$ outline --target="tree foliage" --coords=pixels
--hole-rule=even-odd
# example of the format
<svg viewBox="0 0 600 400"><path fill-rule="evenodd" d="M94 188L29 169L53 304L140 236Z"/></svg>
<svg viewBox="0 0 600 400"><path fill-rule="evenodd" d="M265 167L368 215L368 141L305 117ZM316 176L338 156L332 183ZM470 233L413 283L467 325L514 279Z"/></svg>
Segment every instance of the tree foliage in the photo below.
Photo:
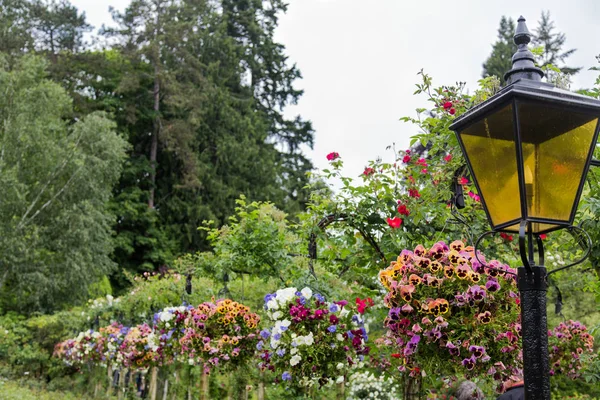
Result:
<svg viewBox="0 0 600 400"><path fill-rule="evenodd" d="M1 63L0 80L4 93L0 102L0 185L3 195L0 204L0 239L2 272L0 285L2 308L25 311L36 310L48 311L86 296L89 285L115 268L110 256L112 250L111 231L112 219L106 208L125 156L126 142L115 133L115 124L102 113L92 113L71 125L63 118L70 113L71 102L66 92L58 85L46 79L45 62L37 57L29 56L20 59L13 70L9 70L3 57Z"/></svg>

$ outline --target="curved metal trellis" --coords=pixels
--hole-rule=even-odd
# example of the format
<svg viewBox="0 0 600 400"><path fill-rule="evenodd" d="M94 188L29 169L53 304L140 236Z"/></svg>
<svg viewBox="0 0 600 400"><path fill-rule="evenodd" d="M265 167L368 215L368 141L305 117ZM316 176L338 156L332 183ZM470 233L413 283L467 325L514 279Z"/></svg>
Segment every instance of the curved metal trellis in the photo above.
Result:
<svg viewBox="0 0 600 400"><path fill-rule="evenodd" d="M330 214L321 219L317 225L320 230L324 232L328 226L335 222L347 222L350 226L358 231L372 248L375 250L381 260L387 263L387 259L374 238L361 226L353 222L350 216L344 213L333 213L335 214ZM317 233L311 233L309 237L308 250L310 272L316 280L316 275L314 269L314 261L317 260ZM347 268L340 272L340 276L347 271Z"/></svg>

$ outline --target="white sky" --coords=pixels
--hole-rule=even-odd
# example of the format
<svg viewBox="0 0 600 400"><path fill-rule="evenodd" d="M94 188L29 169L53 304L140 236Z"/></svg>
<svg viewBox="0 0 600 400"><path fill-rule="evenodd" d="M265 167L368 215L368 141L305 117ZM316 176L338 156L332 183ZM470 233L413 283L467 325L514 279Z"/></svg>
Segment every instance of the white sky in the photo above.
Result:
<svg viewBox="0 0 600 400"><path fill-rule="evenodd" d="M327 166L326 154L336 150L345 161L344 174L358 176L370 160L380 156L391 161L392 154L384 149L394 142L397 149L407 148L410 136L418 132L415 127L399 121L400 116L413 115L416 108L428 106L425 98L412 95L418 80L416 74L422 68L434 78L434 87L464 80L469 88L475 88L482 71L482 64L490 54L501 16L506 15L516 20L521 14L525 17L531 32L536 26L542 10L549 10L557 30L567 35L566 49L576 47L578 51L568 59L568 65L585 67L573 79L572 90L591 86L598 74L586 69L596 64L595 56L600 53L600 1L594 0L504 0L500 1L478 0L420 0L288 0L290 4L287 14L281 17L276 39L285 45L291 62L296 62L304 77L296 86L305 90L305 94L291 112L312 121L316 132L314 150L306 152L320 170ZM110 22L109 5L122 10L130 0L70 0L74 5L86 12L88 22L97 28Z"/></svg>

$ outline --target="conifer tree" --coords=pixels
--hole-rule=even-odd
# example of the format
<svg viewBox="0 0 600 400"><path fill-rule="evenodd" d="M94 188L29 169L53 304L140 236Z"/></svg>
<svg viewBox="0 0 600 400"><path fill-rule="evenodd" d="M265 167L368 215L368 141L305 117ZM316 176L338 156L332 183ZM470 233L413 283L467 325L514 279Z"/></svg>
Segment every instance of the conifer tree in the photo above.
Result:
<svg viewBox="0 0 600 400"><path fill-rule="evenodd" d="M537 29L534 30L533 45L543 48L543 54L537 61L541 68L550 64L560 69L562 73L573 75L580 71L582 67L571 67L564 65L566 59L574 53L576 49L563 50L566 40L566 35L560 32L556 32L554 23L550 18L550 11L543 11L539 20Z"/></svg>
<svg viewBox="0 0 600 400"><path fill-rule="evenodd" d="M483 65L483 77L490 76L497 76L500 80L503 85L504 83L504 74L512 68L512 55L516 52L517 48L513 40L515 29L515 23L513 19L502 16L498 30L498 38L492 47L492 53Z"/></svg>

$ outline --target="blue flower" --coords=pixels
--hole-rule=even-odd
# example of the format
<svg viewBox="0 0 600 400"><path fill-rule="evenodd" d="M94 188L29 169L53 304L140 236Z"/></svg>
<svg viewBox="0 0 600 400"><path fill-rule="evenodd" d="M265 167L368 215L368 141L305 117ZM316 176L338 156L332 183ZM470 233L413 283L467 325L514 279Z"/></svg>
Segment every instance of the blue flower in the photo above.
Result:
<svg viewBox="0 0 600 400"><path fill-rule="evenodd" d="M332 325L327 328L327 330L331 333L335 333L337 329L337 326L336 325Z"/></svg>
<svg viewBox="0 0 600 400"><path fill-rule="evenodd" d="M347 330L347 334L349 339L353 339L354 338L354 334L351 334L353 333L349 330L348 332Z"/></svg>
<svg viewBox="0 0 600 400"><path fill-rule="evenodd" d="M339 310L339 309L338 305L334 304L331 304L329 308L329 311L333 313L338 312Z"/></svg>
<svg viewBox="0 0 600 400"><path fill-rule="evenodd" d="M323 302L325 301L324 297L320 294L319 293L315 293L314 296L319 302Z"/></svg>
<svg viewBox="0 0 600 400"><path fill-rule="evenodd" d="M286 326L282 326L284 325L280 326L280 330L283 332L287 331L288 329L288 327Z"/></svg>
<svg viewBox="0 0 600 400"><path fill-rule="evenodd" d="M292 347L297 347L297 344L294 340L291 344Z"/></svg>
<svg viewBox="0 0 600 400"><path fill-rule="evenodd" d="M286 371L282 375L282 380L286 381L290 381L292 378L290 373Z"/></svg>
<svg viewBox="0 0 600 400"><path fill-rule="evenodd" d="M263 348L264 343L262 340L258 342L256 346L257 350L261 351Z"/></svg>
<svg viewBox="0 0 600 400"><path fill-rule="evenodd" d="M267 329L263 329L260 333L260 335L263 339L267 339L270 335L270 333Z"/></svg>
<svg viewBox="0 0 600 400"><path fill-rule="evenodd" d="M275 298L276 298L276 294L272 293L273 294L266 294L264 297L264 302L266 303L271 300Z"/></svg>
<svg viewBox="0 0 600 400"><path fill-rule="evenodd" d="M286 350L282 348L278 350L277 350L276 354L281 357L283 357L285 354Z"/></svg>
<svg viewBox="0 0 600 400"><path fill-rule="evenodd" d="M273 338L276 340L280 340L281 339L281 335L282 334L278 333L274 335L273 334Z"/></svg>

